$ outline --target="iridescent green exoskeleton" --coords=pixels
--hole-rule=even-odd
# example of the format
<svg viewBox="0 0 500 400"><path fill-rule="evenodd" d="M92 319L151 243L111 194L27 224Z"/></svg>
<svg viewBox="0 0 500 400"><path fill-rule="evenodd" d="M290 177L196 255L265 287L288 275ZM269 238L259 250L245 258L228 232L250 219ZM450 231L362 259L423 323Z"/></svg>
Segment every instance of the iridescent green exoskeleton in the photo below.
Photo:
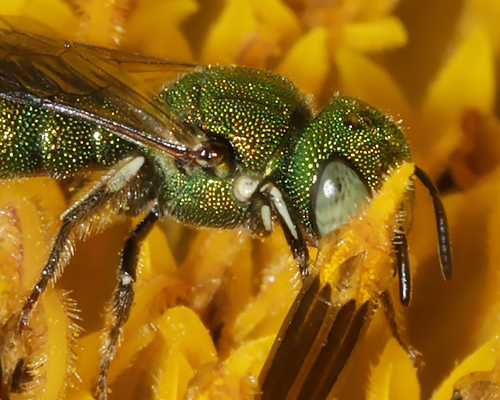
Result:
<svg viewBox="0 0 500 400"><path fill-rule="evenodd" d="M276 221L281 224L290 248L304 277L309 272L308 245L315 246L323 235L348 222L379 188L384 176L410 157L408 145L401 131L392 119L361 100L337 94L319 114L314 113L307 100L289 80L272 72L241 67L205 67L177 63L85 45L25 32L4 17L0 22L0 179L7 179L44 174L61 180L88 170L104 170L103 177L77 199L61 216L61 223L39 281L28 296L16 321L16 329L26 329L33 306L68 260L73 237L84 234L99 213L110 209L117 215L145 215L123 245L114 304L114 325L105 342L97 393L105 399L107 371L116 349L120 328L126 322L133 299L133 286L140 243L159 219L171 217L190 225L229 229L242 227L258 237L270 234ZM436 208L443 273L448 279L451 275L450 247L443 208L432 183L420 169L414 172L431 191ZM395 236L402 301L408 304L411 290L405 232L402 228ZM8 393L13 371L3 370L3 393Z"/></svg>

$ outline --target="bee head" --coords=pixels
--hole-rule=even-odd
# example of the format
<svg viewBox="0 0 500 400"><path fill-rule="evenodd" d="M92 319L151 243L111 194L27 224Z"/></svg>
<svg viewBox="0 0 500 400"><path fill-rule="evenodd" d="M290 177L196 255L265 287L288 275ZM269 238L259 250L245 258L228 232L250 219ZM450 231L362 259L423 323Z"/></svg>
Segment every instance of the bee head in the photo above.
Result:
<svg viewBox="0 0 500 400"><path fill-rule="evenodd" d="M411 159L407 141L398 126L391 118L372 106L358 99L337 95L330 102L311 122L298 140L293 154L288 161L287 173L280 184L285 187L310 239L315 242L324 235L347 222L350 217L357 214L373 193L381 187L384 177L403 162Z"/></svg>

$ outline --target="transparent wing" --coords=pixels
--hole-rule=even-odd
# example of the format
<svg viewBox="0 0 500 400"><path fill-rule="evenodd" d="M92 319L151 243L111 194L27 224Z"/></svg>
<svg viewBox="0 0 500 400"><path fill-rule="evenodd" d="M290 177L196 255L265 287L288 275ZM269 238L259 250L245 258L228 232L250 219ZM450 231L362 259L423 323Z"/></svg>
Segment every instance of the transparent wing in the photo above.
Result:
<svg viewBox="0 0 500 400"><path fill-rule="evenodd" d="M295 300L282 326L260 375L261 393L260 400L293 400L325 400L346 364L359 339L370 322L375 305L371 300L360 304L354 299L338 298L336 291L329 283L322 284L319 275L308 277L304 284L303 288ZM346 271L358 268L358 264L363 262L363 257L355 256L345 261L340 267Z"/></svg>
<svg viewBox="0 0 500 400"><path fill-rule="evenodd" d="M141 146L159 148L180 157L195 143L193 135L155 96L162 87L178 79L183 75L201 67L193 64L178 63L147 56L126 53L115 50L66 41L41 25L23 18L0 17L0 96L49 109L103 126L128 141Z"/></svg>

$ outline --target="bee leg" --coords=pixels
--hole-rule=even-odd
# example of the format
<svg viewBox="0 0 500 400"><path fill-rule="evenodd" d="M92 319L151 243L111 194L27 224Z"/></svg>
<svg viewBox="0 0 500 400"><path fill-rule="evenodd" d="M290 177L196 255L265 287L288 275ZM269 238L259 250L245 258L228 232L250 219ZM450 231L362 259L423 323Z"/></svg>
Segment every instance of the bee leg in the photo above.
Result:
<svg viewBox="0 0 500 400"><path fill-rule="evenodd" d="M0 332L0 339L1 383L0 394L1 398L8 399L8 393L20 390L24 380L30 377L23 359L26 350L25 346L26 338L25 332L28 328L29 318L40 297L45 291L49 283L54 281L70 258L72 249L71 240L75 230L84 225L89 218L97 213L104 207L118 194L126 195L129 190L128 186L131 181L135 179L145 163L145 158L141 156L133 158L128 158L110 171L101 181L81 196L79 200L65 211L60 218L62 223L53 240L52 247L39 279L26 299L21 309L13 314L2 328Z"/></svg>
<svg viewBox="0 0 500 400"><path fill-rule="evenodd" d="M288 244L293 255L299 266L303 282L309 275L309 254L306 242L303 235L298 222L295 216L289 212L283 197L283 194L273 182L265 182L260 188L260 193L272 208L279 221L285 235Z"/></svg>
<svg viewBox="0 0 500 400"><path fill-rule="evenodd" d="M145 239L159 218L159 210L155 205L147 215L134 229L126 241L122 250L118 276L118 285L115 292L113 306L113 319L111 328L103 346L100 372L98 380L97 394L98 398L105 400L107 397L107 376L111 360L112 360L116 351L119 336L121 328L128 318L134 297L134 292L133 285L136 279L136 269L142 241Z"/></svg>
<svg viewBox="0 0 500 400"><path fill-rule="evenodd" d="M48 283L52 281L57 273L64 248L67 244L69 235L74 225L73 221L69 220L63 220L63 223L57 234L57 235L47 262L43 268L41 276L39 280L33 288L31 293L25 300L19 320L18 326L20 330L27 329L29 316L33 308L37 302L40 296L46 289Z"/></svg>
<svg viewBox="0 0 500 400"><path fill-rule="evenodd" d="M1 330L0 345L0 355L2 372L1 399L9 399L9 393L20 391L22 381L30 375L24 362L24 358L27 353L26 343L28 339L25 334L28 329L29 318L40 297L45 291L49 283L54 280L68 259L71 251L70 236L73 228L95 212L106 199L102 186L98 186L87 193L82 200L62 215L62 225L57 233L49 256L38 281L25 301L21 310L15 312Z"/></svg>
<svg viewBox="0 0 500 400"><path fill-rule="evenodd" d="M99 187L87 194L86 198L67 211L61 216L62 220L62 224L58 231L49 256L47 261L42 271L40 278L25 301L21 311L21 315L19 321L19 326L20 330L27 329L29 316L39 298L45 291L49 282L53 281L63 267L62 265L66 260L70 251L70 235L74 227L78 225L97 210L105 197L101 187Z"/></svg>
<svg viewBox="0 0 500 400"><path fill-rule="evenodd" d="M380 299L393 336L409 356L416 368L423 367L424 363L421 353L410 345L408 336L404 327L403 323L398 321L398 316L391 296L388 291L384 291L381 295Z"/></svg>
<svg viewBox="0 0 500 400"><path fill-rule="evenodd" d="M81 224L105 205L108 200L112 198L114 194L122 189L135 177L146 160L142 157L136 157L125 161L122 165L110 174L101 182L95 186L86 193L71 207L64 212L61 216L62 224L57 233L48 259L42 271L40 279L33 288L31 293L26 299L22 308L18 326L20 330L27 329L29 316L40 296L46 289L48 284L54 280L61 270L71 255L70 235L73 229Z"/></svg>

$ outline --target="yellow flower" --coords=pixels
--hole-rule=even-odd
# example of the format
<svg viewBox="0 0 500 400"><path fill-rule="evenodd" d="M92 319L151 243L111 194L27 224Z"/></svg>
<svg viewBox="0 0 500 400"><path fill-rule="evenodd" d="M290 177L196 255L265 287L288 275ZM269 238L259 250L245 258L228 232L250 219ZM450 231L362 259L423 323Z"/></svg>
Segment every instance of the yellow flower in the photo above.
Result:
<svg viewBox="0 0 500 400"><path fill-rule="evenodd" d="M400 21L390 14L397 2L391 1L289 2L280 0L264 1L236 0L226 0L216 22L210 29L203 50L201 60L206 63L219 63L226 64L235 63L264 68L272 68L291 79L306 93L321 94L326 83L331 84L325 94L331 95L337 85L331 86L332 82L327 82L334 62L341 71L349 68L348 61L342 57L359 57L363 60L363 53L377 51L403 45L406 41L406 32Z"/></svg>
<svg viewBox="0 0 500 400"><path fill-rule="evenodd" d="M365 99L393 116L407 132L415 162L441 182L453 241L455 270L453 281L444 283L439 273L432 203L418 184L413 229L410 238L414 279L413 302L406 311L395 305L406 320L410 343L421 352L426 366L416 371L406 353L393 338L383 312L377 312L330 397L342 399L451 398L453 389L472 394L481 379L490 382L490 392L498 391L500 290L497 249L500 238L500 131L498 99L498 71L500 43L500 8L497 0L469 0L441 6L432 1L358 0L331 1L281 0L225 0L216 3L191 0L94 1L22 0L0 3L0 14L30 17L48 26L48 30L23 21L25 29L45 33L53 29L60 37L181 61L199 60L204 63L239 64L272 69L292 79L304 92L314 94L321 105L337 90ZM188 230L168 221L167 236L156 227L142 246L134 306L109 372L110 398L199 399L250 399L259 388L256 381L278 331L301 285L281 230L259 244L243 233ZM92 399L99 363L102 327L110 322L100 316L107 310L116 280L119 251L134 222L118 224L84 241L75 242L76 252L56 288L48 289L29 323L31 330L13 339L14 349L1 355L3 372L14 370L21 353L30 372L18 398L58 399ZM0 189L0 316L3 324L16 310L37 279L71 192L71 184L58 185L52 180L36 178L6 182ZM379 232L365 233L363 223L381 215L376 202L357 228L348 232L355 235L342 251L332 254L340 259L323 264L323 283L334 281L337 269L350 253L370 253L357 294L367 299L376 292L371 285L388 274L388 251L377 253L378 246L361 239L374 239ZM389 290L397 291L396 278Z"/></svg>

